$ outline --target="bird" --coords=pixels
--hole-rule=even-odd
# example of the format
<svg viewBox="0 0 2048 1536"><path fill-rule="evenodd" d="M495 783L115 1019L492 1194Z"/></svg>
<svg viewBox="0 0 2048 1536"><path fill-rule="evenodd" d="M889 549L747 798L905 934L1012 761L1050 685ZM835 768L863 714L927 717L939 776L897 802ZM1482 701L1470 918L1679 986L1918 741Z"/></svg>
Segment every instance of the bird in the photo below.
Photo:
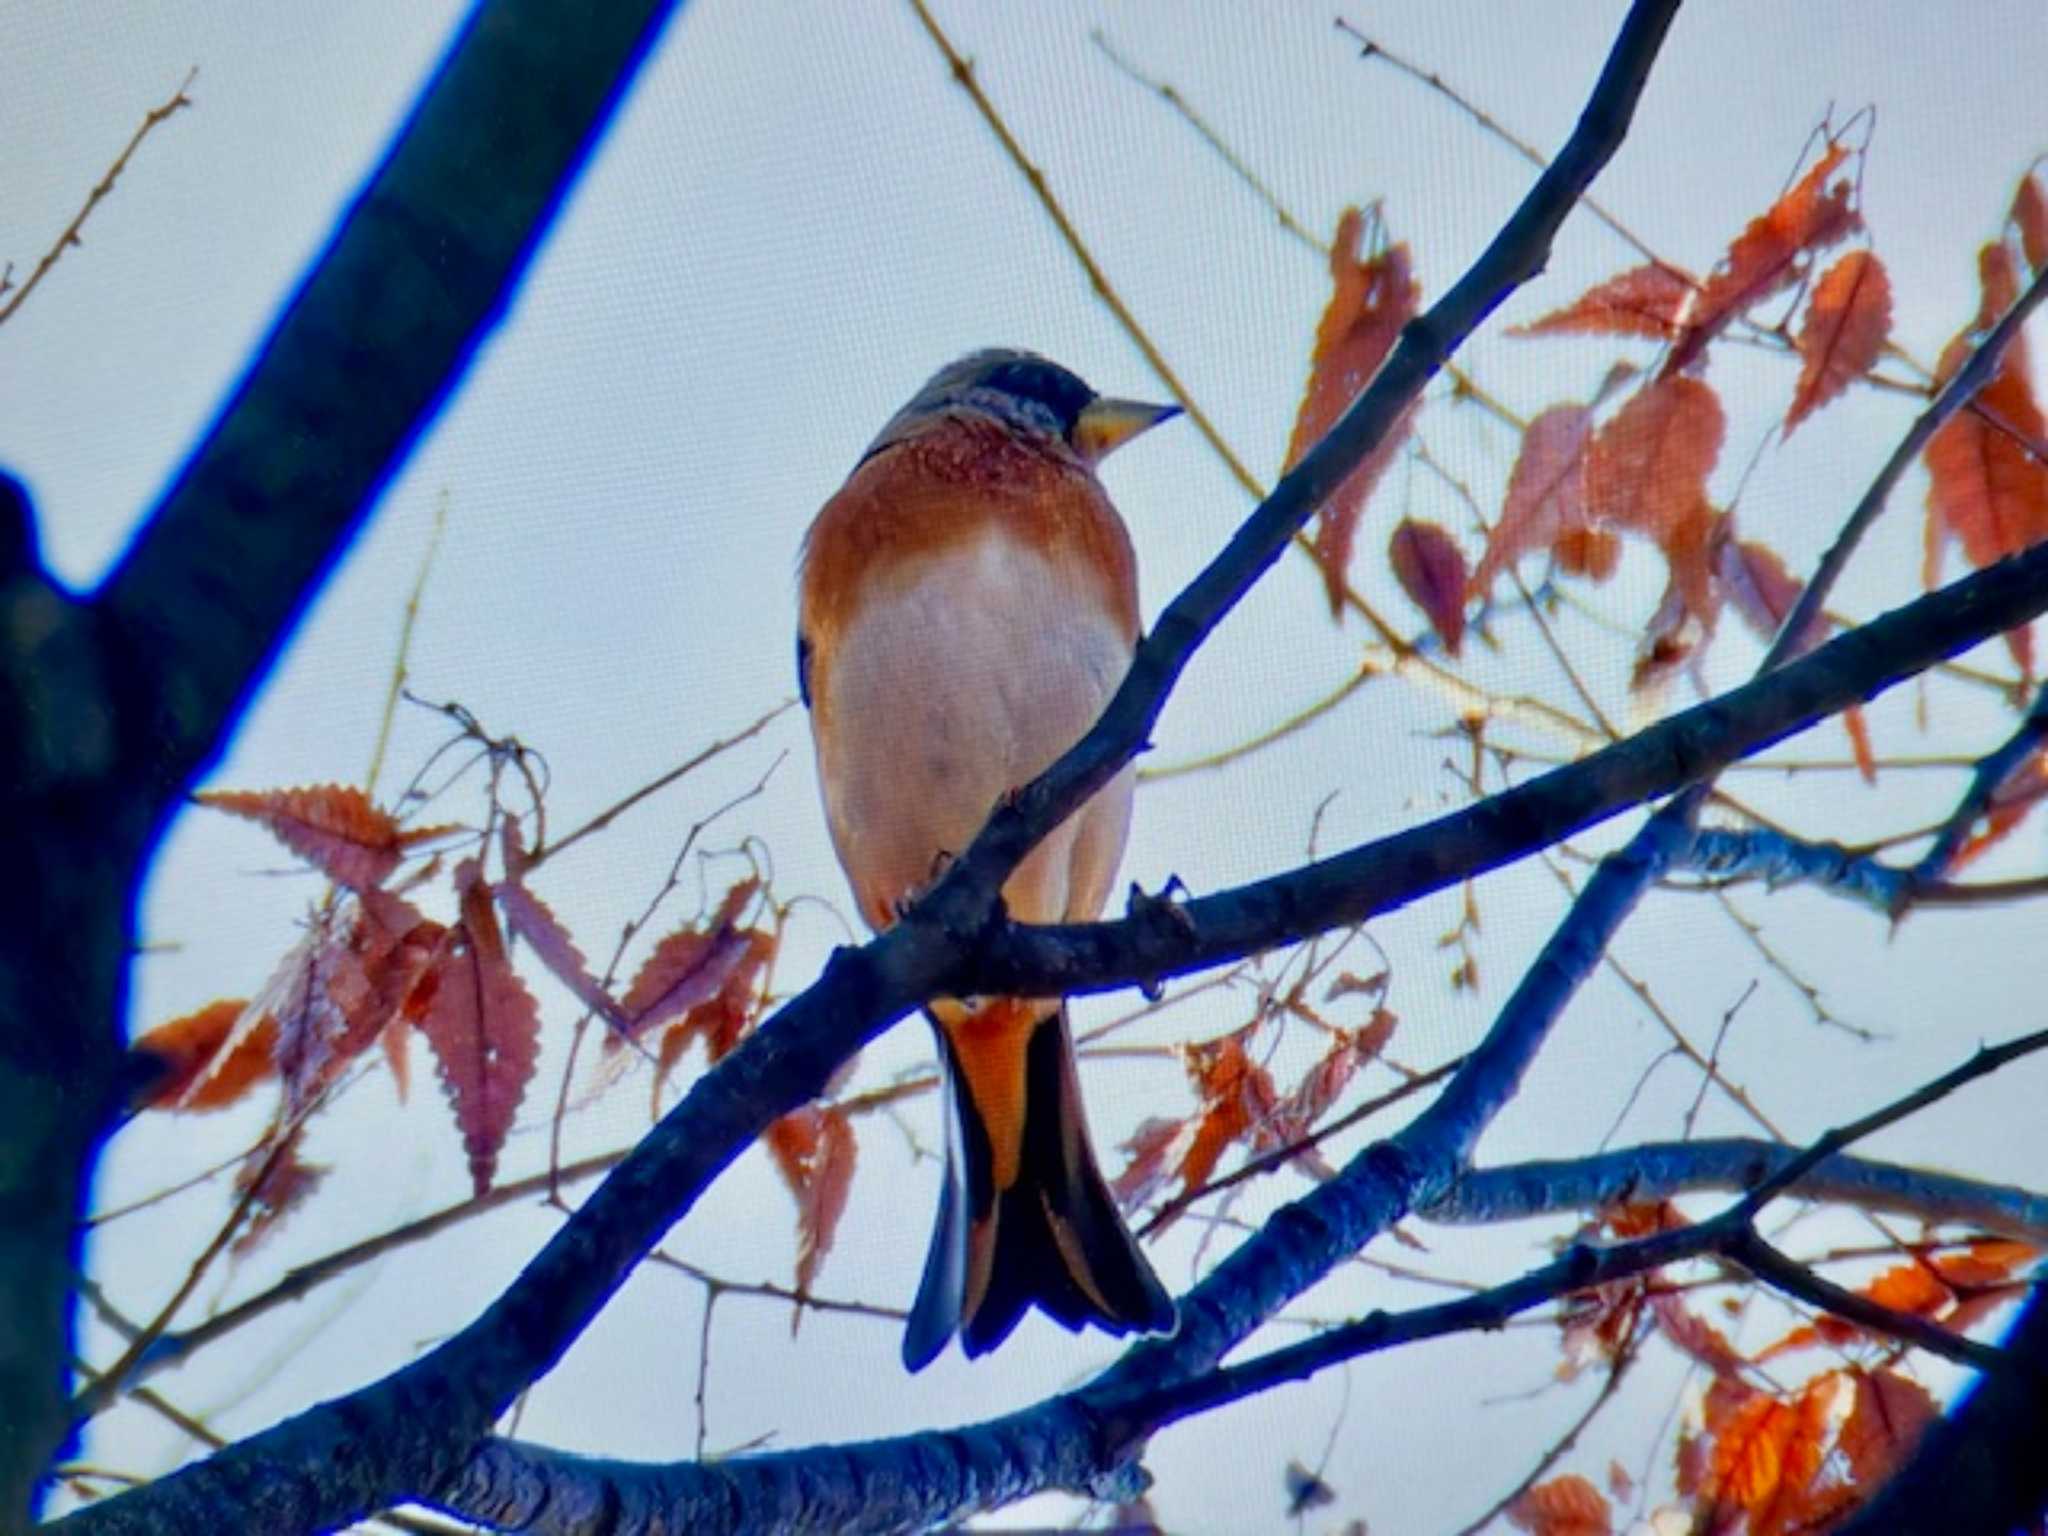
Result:
<svg viewBox="0 0 2048 1536"><path fill-rule="evenodd" d="M1129 669L1140 633L1135 557L1128 531L1095 472L1107 455L1180 409L1100 396L1070 370L1030 352L989 348L943 366L884 426L808 528L799 559L798 691L808 709L828 831L865 923L885 930L970 842L997 803L1039 775L1091 728ZM901 1348L907 1370L922 1370L957 1336L968 1359L998 1348L1033 1306L1074 1332L1090 1324L1114 1335L1171 1331L1176 1308L1120 1216L1090 1146L1066 1008L1061 998L941 998L929 1004L948 1102L945 1170L936 1222ZM1128 764L1023 859L1000 892L1009 916L1026 924L1089 921L1101 914L1124 851L1136 780Z"/></svg>

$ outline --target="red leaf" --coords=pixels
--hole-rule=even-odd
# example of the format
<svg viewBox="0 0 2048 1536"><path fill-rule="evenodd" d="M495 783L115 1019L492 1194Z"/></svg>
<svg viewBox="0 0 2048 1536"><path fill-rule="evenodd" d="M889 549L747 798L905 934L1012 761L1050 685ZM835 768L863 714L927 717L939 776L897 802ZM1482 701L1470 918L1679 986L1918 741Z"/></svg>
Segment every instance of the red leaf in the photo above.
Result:
<svg viewBox="0 0 2048 1536"><path fill-rule="evenodd" d="M1207 1183L1224 1152L1241 1139L1252 1143L1277 1111L1279 1096L1268 1071L1249 1057L1243 1046L1250 1027L1218 1038L1181 1047L1184 1063L1200 1100L1200 1111L1187 1122L1146 1122L1149 1129L1131 1143L1137 1154L1116 1182L1127 1198L1156 1186L1156 1160L1170 1150L1179 1154L1174 1171L1183 1195Z"/></svg>
<svg viewBox="0 0 2048 1536"><path fill-rule="evenodd" d="M1922 454L1929 473L1924 580L1930 587L1937 582L1943 549L1951 535L1959 539L1968 563L1981 569L2048 537L2048 469L2023 444L2041 444L2045 425L2030 382L2022 337L2013 337L1992 380L1933 434ZM2026 676L2032 677L2030 630L2023 626L2007 633L2008 644ZM1968 342L1959 336L1944 353L1938 374L1950 376L1967 355Z"/></svg>
<svg viewBox="0 0 2048 1536"><path fill-rule="evenodd" d="M1456 541L1436 523L1405 518L1395 529L1390 541L1389 556L1394 574L1407 595L1421 608L1453 657L1459 653L1465 621L1463 604L1468 581L1464 556Z"/></svg>
<svg viewBox="0 0 2048 1536"><path fill-rule="evenodd" d="M436 1057L440 1077L462 1132L476 1194L489 1189L499 1153L536 1066L540 1019L535 1001L509 963L492 904L490 885L481 879L475 860L465 860L455 871L462 919L448 932L431 965L437 980L421 1026Z"/></svg>
<svg viewBox="0 0 2048 1536"><path fill-rule="evenodd" d="M1119 1206L1128 1211L1145 1203L1164 1185L1192 1142L1192 1120L1188 1118L1149 1118L1141 1122L1123 1146L1128 1156L1127 1163L1110 1184Z"/></svg>
<svg viewBox="0 0 2048 1536"><path fill-rule="evenodd" d="M1695 280L1681 270L1655 262L1633 268L1594 286L1570 304L1528 324L1509 328L1510 335L1533 336L1557 334L1628 335L1663 341L1675 338L1696 291Z"/></svg>
<svg viewBox="0 0 2048 1536"><path fill-rule="evenodd" d="M1722 261L1703 286L1684 333L1664 366L1667 378L1692 366L1703 354L1708 343L1736 317L1754 305L1792 286L1803 272L1809 254L1839 241L1857 228L1861 220L1851 205L1853 186L1847 179L1827 185L1849 153L1845 145L1833 144L1814 167L1732 243Z"/></svg>
<svg viewBox="0 0 2048 1536"><path fill-rule="evenodd" d="M1587 405L1569 403L1551 406L1530 422L1510 478L1502 509L1471 583L1475 592L1487 593L1500 572L1529 551L1552 547L1564 533L1585 528L1586 511L1585 488L1586 457L1593 410Z"/></svg>
<svg viewBox="0 0 2048 1536"><path fill-rule="evenodd" d="M277 1019L266 1010L257 1016L251 1028L243 1031L231 1049L226 1049L230 1034L248 1006L244 999L223 999L158 1026L132 1041L131 1050L156 1056L163 1064L162 1073L134 1107L186 1112L207 1112L239 1101L256 1083L276 1076L273 1054L277 1037Z"/></svg>
<svg viewBox="0 0 2048 1536"><path fill-rule="evenodd" d="M1395 1015L1381 1007L1360 1031L1334 1030L1328 1050L1307 1070L1294 1090L1275 1105L1259 1138L1260 1146L1281 1146L1302 1139L1315 1127L1348 1085L1358 1067L1380 1056L1398 1024Z"/></svg>
<svg viewBox="0 0 2048 1536"><path fill-rule="evenodd" d="M1553 543L1552 552L1559 569L1569 574L1586 576L1596 583L1604 582L1613 575L1620 559L1620 541L1617 535L1606 530L1587 527L1566 528Z"/></svg>
<svg viewBox="0 0 2048 1536"><path fill-rule="evenodd" d="M2023 254L2030 268L2037 273L2048 267L2048 197L2037 174L2031 173L2019 182L2009 217L2019 233Z"/></svg>
<svg viewBox="0 0 2048 1536"><path fill-rule="evenodd" d="M396 865L405 849L421 841L446 834L448 827L403 830L391 815L375 806L361 790L352 786L329 785L266 792L206 791L194 796L198 802L256 821L337 884L360 890L380 885Z"/></svg>
<svg viewBox="0 0 2048 1536"><path fill-rule="evenodd" d="M527 944L541 963L593 1013L621 1027L627 1022L627 1014L591 972L578 946L547 905L516 878L497 885L495 897L512 933Z"/></svg>
<svg viewBox="0 0 2048 1536"><path fill-rule="evenodd" d="M1736 1506L1749 1514L1749 1529L1758 1536L1792 1529L1824 1461L1828 1410L1834 1389L1834 1379L1825 1376L1810 1382L1797 1400L1787 1402L1759 1392L1736 1408L1717 1436L1704 1495L1711 1500Z"/></svg>
<svg viewBox="0 0 2048 1536"><path fill-rule="evenodd" d="M1511 1502L1504 1512L1512 1525L1535 1536L1607 1536L1613 1529L1609 1502L1587 1478L1574 1474L1566 1474L1528 1488Z"/></svg>
<svg viewBox="0 0 2048 1536"><path fill-rule="evenodd" d="M1859 775L1866 784L1874 785L1877 780L1877 762L1869 732L1868 723L1861 705L1852 705L1844 709L1842 719Z"/></svg>
<svg viewBox="0 0 2048 1536"><path fill-rule="evenodd" d="M1989 331L2017 302L2020 284L2016 265L2009 247L2001 240L1993 240L1981 247L1978 258L1980 287L1980 307L1970 329L1979 333Z"/></svg>
<svg viewBox="0 0 2048 1536"><path fill-rule="evenodd" d="M646 958L622 1002L626 1038L636 1038L715 996L749 952L749 933L734 927L739 914L759 890L759 880L751 878L736 883L704 927L685 927L664 938ZM607 1035L607 1049L618 1049L619 1035Z"/></svg>
<svg viewBox="0 0 2048 1536"><path fill-rule="evenodd" d="M770 1127L766 1137L770 1152L798 1204L798 1243L794 1286L799 1294L808 1294L818 1269L830 1249L845 1207L857 1161L857 1145L850 1121L842 1108L813 1106L787 1114ZM792 1333L802 1313L799 1307L792 1314Z"/></svg>
<svg viewBox="0 0 2048 1536"><path fill-rule="evenodd" d="M308 1198L319 1186L329 1169L303 1161L300 1154L303 1125L294 1128L276 1157L271 1156L274 1143L267 1138L243 1159L234 1181L237 1195L252 1194L245 1225L230 1247L232 1252L243 1256L257 1247L275 1228L280 1219Z"/></svg>
<svg viewBox="0 0 2048 1536"><path fill-rule="evenodd" d="M1854 1371L1854 1403L1838 1434L1837 1446L1846 1458L1855 1484L1865 1492L1872 1491L1904 1463L1929 1423L1940 1415L1931 1395L1920 1384L1890 1370L1871 1371Z"/></svg>
<svg viewBox="0 0 2048 1536"><path fill-rule="evenodd" d="M1715 566L1720 586L1745 621L1766 641L1773 639L1796 604L1804 584L1791 575L1775 552L1761 543L1729 537L1721 543Z"/></svg>
<svg viewBox="0 0 2048 1536"><path fill-rule="evenodd" d="M1806 417L1841 394L1851 381L1867 372L1879 357L1889 332L1892 306L1889 277L1882 263L1871 251L1854 251L1842 257L1815 283L1796 345L1803 359L1801 373L1784 423L1787 436Z"/></svg>
<svg viewBox="0 0 2048 1536"><path fill-rule="evenodd" d="M1717 460L1725 433L1725 416L1717 394L1701 380L1670 376L1638 390L1597 434L1587 456L1586 498L1594 522L1644 532L1664 545L1672 531L1693 515L1706 498L1706 481Z"/></svg>
<svg viewBox="0 0 2048 1536"><path fill-rule="evenodd" d="M1688 1309L1678 1295L1667 1291L1651 1295L1650 1309L1661 1333L1682 1352L1717 1375L1730 1375L1740 1372L1748 1363L1720 1331Z"/></svg>
<svg viewBox="0 0 2048 1536"><path fill-rule="evenodd" d="M1290 469L1326 434L1370 380L1419 306L1419 288L1412 279L1407 246L1397 243L1361 262L1358 253L1366 222L1357 208L1343 213L1330 250L1333 294L1318 326L1308 381L1284 463ZM1406 413L1321 507L1314 543L1334 616L1341 614L1348 566L1357 523L1377 483L1407 437L1412 413Z"/></svg>

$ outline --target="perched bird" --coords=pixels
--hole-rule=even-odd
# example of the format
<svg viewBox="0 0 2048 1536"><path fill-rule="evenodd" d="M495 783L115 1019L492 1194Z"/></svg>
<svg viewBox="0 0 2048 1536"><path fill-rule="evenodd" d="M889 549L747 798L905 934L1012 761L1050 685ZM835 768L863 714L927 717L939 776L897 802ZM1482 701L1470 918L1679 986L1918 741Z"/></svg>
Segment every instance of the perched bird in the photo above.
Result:
<svg viewBox="0 0 2048 1536"><path fill-rule="evenodd" d="M1179 409L1103 398L1067 369L1025 352L985 350L943 367L887 424L808 530L801 559L798 663L832 840L866 922L885 929L970 841L1000 799L1047 768L1093 724L1128 670L1139 632L1134 555L1127 532L1094 471L1105 455ZM906 1367L921 1370L957 1332L970 1358L997 1348L1033 1304L1072 1330L1091 1323L1115 1334L1171 1329L1175 1309L1117 1212L1092 1153L1061 999L943 998L931 1006L950 1101L946 1173L934 1234L902 1348ZM1027 923L1093 920L1105 904L1126 841L1134 779L1128 767L1041 842L1002 888L1009 915Z"/></svg>

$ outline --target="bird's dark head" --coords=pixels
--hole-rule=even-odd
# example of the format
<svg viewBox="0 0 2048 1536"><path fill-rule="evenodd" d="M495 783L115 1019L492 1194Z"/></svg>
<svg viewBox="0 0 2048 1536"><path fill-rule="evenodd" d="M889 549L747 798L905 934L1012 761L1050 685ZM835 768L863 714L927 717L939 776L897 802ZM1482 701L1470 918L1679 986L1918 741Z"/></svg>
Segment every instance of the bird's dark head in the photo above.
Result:
<svg viewBox="0 0 2048 1536"><path fill-rule="evenodd" d="M1061 443L1090 467L1139 433L1180 413L1180 407L1101 397L1075 373L1038 355L1019 350L989 349L967 355L940 369L888 423L869 450L869 454L913 432L941 413L972 412L992 418L1022 435Z"/></svg>

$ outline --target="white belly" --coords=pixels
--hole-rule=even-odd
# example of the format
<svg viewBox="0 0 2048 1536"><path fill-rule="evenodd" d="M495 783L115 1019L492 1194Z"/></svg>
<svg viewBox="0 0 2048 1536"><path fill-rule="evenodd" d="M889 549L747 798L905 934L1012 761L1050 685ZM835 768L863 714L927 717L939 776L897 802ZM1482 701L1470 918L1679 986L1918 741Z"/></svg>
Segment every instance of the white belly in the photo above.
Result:
<svg viewBox="0 0 2048 1536"><path fill-rule="evenodd" d="M871 592L841 636L818 705L833 725L818 759L834 841L869 922L880 925L930 880L946 857L963 851L998 799L1045 769L1092 725L1128 668L1132 646L1090 593L1077 593L1044 558L998 531L926 562L915 580ZM1127 829L1133 775L1128 768L1042 844L1004 887L1013 917L1034 922L1092 918L1106 899Z"/></svg>

